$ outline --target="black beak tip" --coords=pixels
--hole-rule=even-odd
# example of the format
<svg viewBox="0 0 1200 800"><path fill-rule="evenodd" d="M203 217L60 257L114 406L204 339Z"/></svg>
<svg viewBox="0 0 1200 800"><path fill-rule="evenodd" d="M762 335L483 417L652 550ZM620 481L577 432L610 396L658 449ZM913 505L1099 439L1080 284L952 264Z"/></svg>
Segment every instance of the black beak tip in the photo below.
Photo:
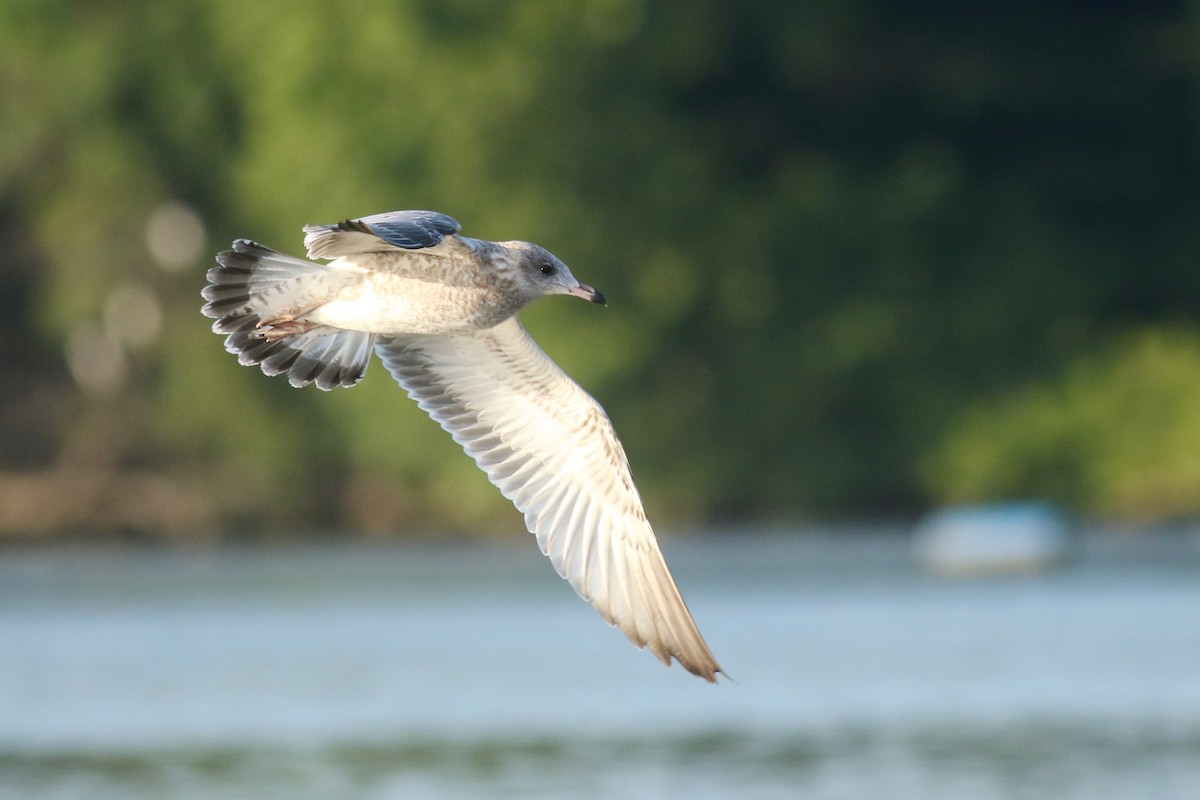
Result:
<svg viewBox="0 0 1200 800"><path fill-rule="evenodd" d="M599 290L593 289L593 293L591 298L591 302L604 306L607 306L607 302L605 297Z"/></svg>

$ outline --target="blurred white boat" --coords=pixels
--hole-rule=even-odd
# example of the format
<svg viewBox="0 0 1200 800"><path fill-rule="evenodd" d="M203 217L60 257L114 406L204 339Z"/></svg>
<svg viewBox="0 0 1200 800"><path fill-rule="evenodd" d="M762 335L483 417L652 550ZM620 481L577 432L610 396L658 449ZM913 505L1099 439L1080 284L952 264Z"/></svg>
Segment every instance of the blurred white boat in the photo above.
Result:
<svg viewBox="0 0 1200 800"><path fill-rule="evenodd" d="M994 504L950 507L931 513L916 528L913 543L913 555L923 567L936 574L958 577L969 577L986 574L1030 572L1048 569L1062 562L1070 552L1071 534L1069 519L1059 509L1048 503L1031 501Z"/></svg>

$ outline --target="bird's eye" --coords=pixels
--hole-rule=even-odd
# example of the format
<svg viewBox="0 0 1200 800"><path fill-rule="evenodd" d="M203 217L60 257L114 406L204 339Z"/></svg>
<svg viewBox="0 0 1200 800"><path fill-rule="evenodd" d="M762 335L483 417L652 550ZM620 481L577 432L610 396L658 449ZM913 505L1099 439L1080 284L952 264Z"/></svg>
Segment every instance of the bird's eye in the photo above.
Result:
<svg viewBox="0 0 1200 800"><path fill-rule="evenodd" d="M554 265L548 262L543 262L539 268L542 274L549 276L549 275L553 275L556 271Z"/></svg>

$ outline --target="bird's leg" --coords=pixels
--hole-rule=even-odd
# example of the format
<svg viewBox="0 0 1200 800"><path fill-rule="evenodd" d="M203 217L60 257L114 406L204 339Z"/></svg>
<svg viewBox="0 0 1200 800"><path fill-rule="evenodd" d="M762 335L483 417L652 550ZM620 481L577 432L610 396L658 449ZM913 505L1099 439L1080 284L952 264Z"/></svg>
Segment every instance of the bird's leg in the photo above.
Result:
<svg viewBox="0 0 1200 800"><path fill-rule="evenodd" d="M280 314L260 320L256 326L258 336L268 342L275 342L296 335L305 333L319 326L319 323L298 318L318 307L314 305L309 307Z"/></svg>

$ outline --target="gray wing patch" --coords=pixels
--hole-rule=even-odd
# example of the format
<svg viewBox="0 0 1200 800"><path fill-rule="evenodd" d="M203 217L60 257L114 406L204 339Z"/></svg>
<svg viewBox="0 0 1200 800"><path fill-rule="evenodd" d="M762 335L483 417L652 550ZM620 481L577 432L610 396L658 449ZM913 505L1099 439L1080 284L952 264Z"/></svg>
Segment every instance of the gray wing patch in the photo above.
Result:
<svg viewBox="0 0 1200 800"><path fill-rule="evenodd" d="M454 219L442 213L429 211L399 211L372 215L356 221L359 225L364 225L386 242L405 249L418 249L437 246L446 236L456 234L462 226Z"/></svg>
<svg viewBox="0 0 1200 800"><path fill-rule="evenodd" d="M334 225L308 225L304 227L306 247L310 258L335 258L340 256L397 249L414 250L435 247L447 237L461 230L460 224L450 216L438 212L418 210L408 210L382 213L340 222Z"/></svg>

